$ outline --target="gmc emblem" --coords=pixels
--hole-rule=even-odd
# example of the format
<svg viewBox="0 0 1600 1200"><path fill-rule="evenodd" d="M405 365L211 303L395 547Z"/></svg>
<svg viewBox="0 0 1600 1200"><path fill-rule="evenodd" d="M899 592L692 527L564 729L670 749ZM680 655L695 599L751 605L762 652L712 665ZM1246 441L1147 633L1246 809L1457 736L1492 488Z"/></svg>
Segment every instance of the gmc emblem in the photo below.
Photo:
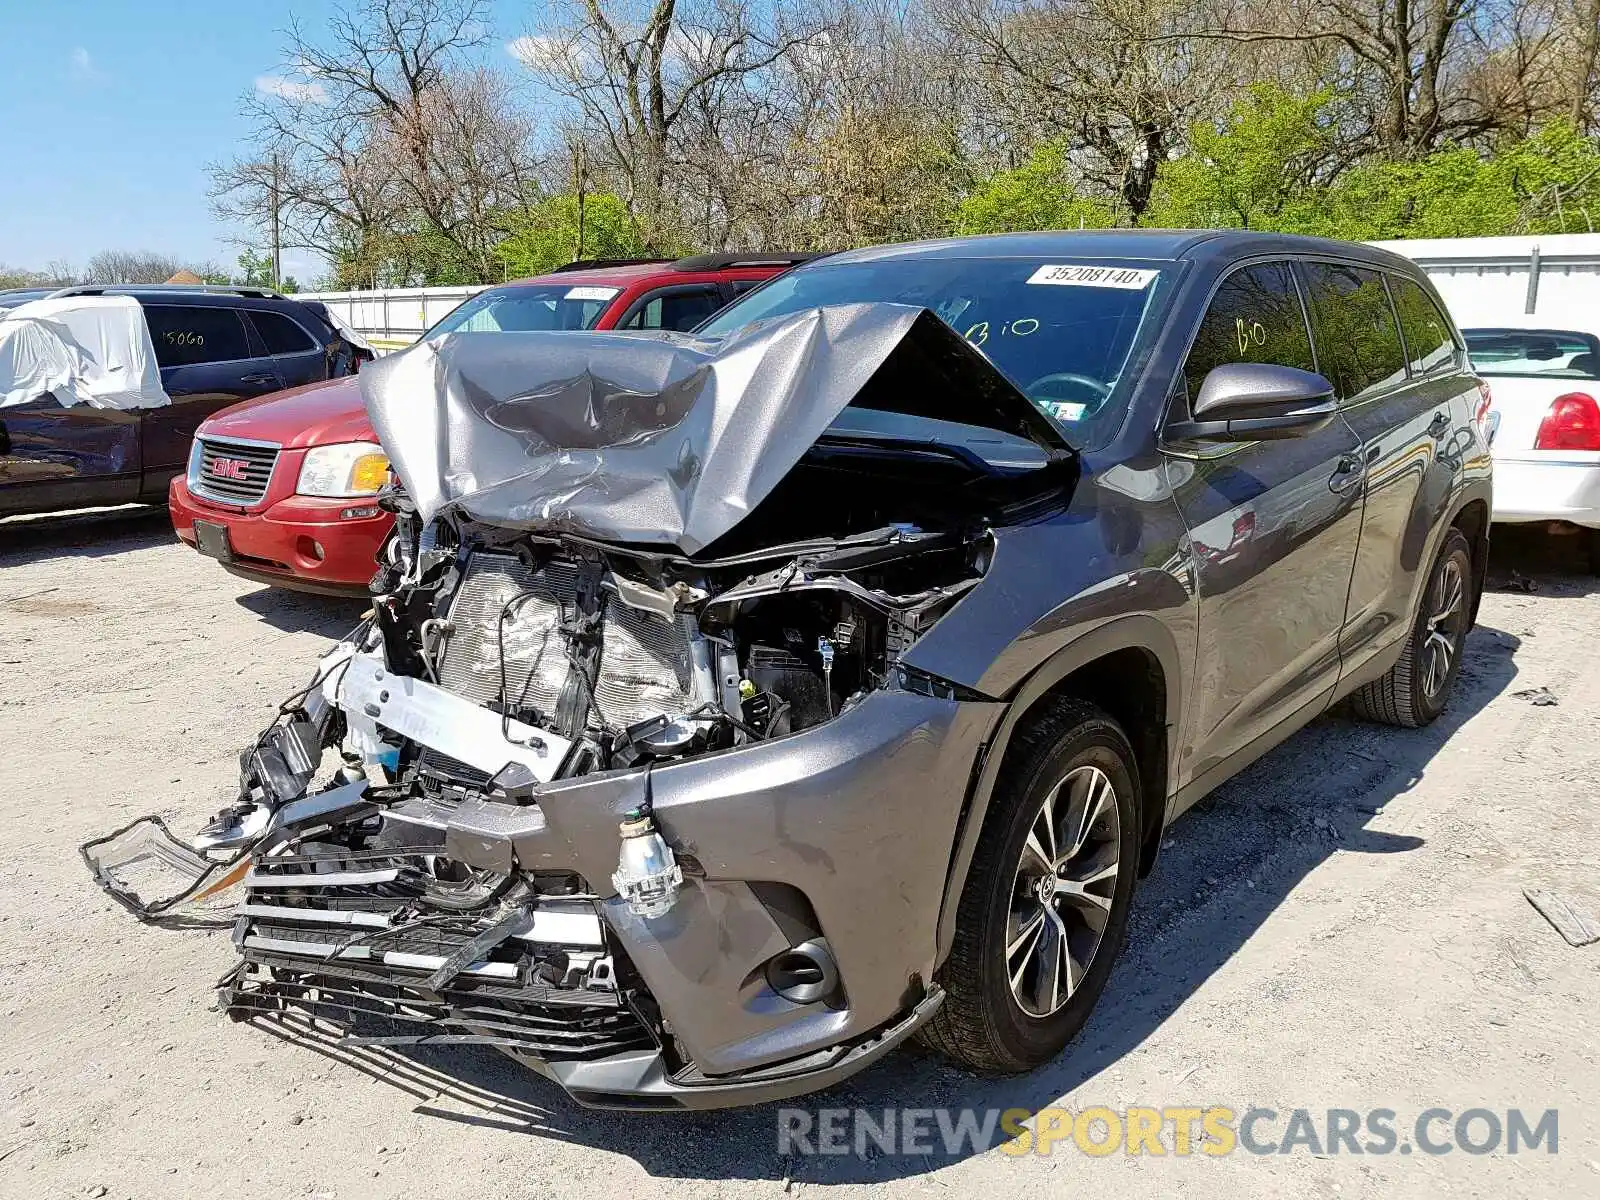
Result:
<svg viewBox="0 0 1600 1200"><path fill-rule="evenodd" d="M247 461L242 460L218 457L213 460L211 470L213 476L219 478L243 481L246 476Z"/></svg>

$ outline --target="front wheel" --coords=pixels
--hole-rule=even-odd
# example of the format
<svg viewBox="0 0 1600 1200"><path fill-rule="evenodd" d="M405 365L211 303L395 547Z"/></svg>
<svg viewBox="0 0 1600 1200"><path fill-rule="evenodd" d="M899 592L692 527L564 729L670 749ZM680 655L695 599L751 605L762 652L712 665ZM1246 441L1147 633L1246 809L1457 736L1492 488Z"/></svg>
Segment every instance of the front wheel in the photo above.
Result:
<svg viewBox="0 0 1600 1200"><path fill-rule="evenodd" d="M1448 530L1424 591L1401 657L1385 675L1361 687L1350 696L1355 713L1368 719L1405 727L1419 727L1430 723L1443 713L1456 678L1471 618L1473 569L1470 544L1458 529Z"/></svg>
<svg viewBox="0 0 1600 1200"><path fill-rule="evenodd" d="M1100 709L1081 701L1064 701L1017 735L1009 749L960 901L954 947L939 977L948 998L923 1032L923 1040L945 1056L981 1072L1005 1074L1029 1070L1055 1058L1077 1033L1096 1004L1124 938L1138 864L1137 771L1131 747L1121 727Z"/></svg>

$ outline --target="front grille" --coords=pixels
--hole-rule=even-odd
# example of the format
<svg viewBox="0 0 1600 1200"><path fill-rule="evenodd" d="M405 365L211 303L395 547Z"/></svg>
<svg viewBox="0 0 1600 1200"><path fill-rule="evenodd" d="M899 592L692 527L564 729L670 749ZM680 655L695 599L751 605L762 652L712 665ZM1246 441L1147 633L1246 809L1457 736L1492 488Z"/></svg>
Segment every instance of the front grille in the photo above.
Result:
<svg viewBox="0 0 1600 1200"><path fill-rule="evenodd" d="M576 612L578 577L573 564L553 560L537 571L515 556L479 552L472 557L449 614L454 629L438 670L441 687L481 705L500 699L502 642L506 688L513 705L552 715L572 665L558 623ZM600 670L593 690L599 716L612 726L626 726L658 715L682 713L693 707L687 627L630 607L609 596L602 631Z"/></svg>
<svg viewBox="0 0 1600 1200"><path fill-rule="evenodd" d="M437 991L429 987L429 975L495 924L501 913L490 895L473 911L444 911L428 901L441 899L440 887L451 888L458 903L472 883L441 881L437 848L414 847L322 854L281 855L258 860L251 870L235 936L245 960L223 986L223 1005L239 1016L296 1011L338 1025L346 1039L366 1045L487 1044L553 1061L594 1059L658 1045L628 996L610 989L552 984L537 970L537 963L573 953L604 953L604 933L590 901L577 897L540 899L539 913L552 915L552 923L488 946ZM484 876L487 888L504 877Z"/></svg>
<svg viewBox="0 0 1600 1200"><path fill-rule="evenodd" d="M361 1045L485 1044L530 1054L546 1061L589 1061L631 1051L655 1049L658 1044L632 1007L613 994L588 991L577 997L551 1002L556 989L517 989L488 985L468 984L434 993L399 978L399 972L320 964L310 967L287 956L250 953L224 989L223 1007L239 1016L296 1010L340 1027L346 1040Z"/></svg>
<svg viewBox="0 0 1600 1200"><path fill-rule="evenodd" d="M279 452L279 447L217 438L199 438L200 470L192 489L207 497L231 504L248 506L260 501L267 491Z"/></svg>

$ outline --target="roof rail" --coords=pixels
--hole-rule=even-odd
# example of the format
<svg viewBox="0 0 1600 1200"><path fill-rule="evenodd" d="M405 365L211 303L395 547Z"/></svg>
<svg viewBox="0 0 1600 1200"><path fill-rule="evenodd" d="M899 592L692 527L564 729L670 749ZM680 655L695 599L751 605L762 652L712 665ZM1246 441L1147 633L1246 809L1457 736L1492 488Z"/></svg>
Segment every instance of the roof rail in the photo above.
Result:
<svg viewBox="0 0 1600 1200"><path fill-rule="evenodd" d="M704 271L743 267L794 266L823 256L816 252L763 252L713 253L681 258L671 263L671 269L681 271Z"/></svg>
<svg viewBox="0 0 1600 1200"><path fill-rule="evenodd" d="M550 274L603 268L667 263L672 261L666 258L593 258L589 259L581 259L553 268Z"/></svg>
<svg viewBox="0 0 1600 1200"><path fill-rule="evenodd" d="M50 293L48 299L76 296L89 296L137 291L146 292L229 294L252 298L281 299L288 298L273 289L249 285L187 284L150 284L118 283L114 284L87 284L64 287Z"/></svg>

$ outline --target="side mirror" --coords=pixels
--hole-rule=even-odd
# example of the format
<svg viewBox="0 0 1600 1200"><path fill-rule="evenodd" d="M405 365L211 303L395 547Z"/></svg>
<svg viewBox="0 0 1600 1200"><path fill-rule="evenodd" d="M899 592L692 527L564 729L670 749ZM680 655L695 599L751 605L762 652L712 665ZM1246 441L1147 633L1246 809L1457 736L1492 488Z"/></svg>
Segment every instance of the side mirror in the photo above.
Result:
<svg viewBox="0 0 1600 1200"><path fill-rule="evenodd" d="M1319 374L1276 364L1230 363L1219 365L1207 374L1193 403L1193 420L1168 423L1166 434L1170 439L1244 442L1295 437L1323 428L1338 414L1333 385Z"/></svg>

